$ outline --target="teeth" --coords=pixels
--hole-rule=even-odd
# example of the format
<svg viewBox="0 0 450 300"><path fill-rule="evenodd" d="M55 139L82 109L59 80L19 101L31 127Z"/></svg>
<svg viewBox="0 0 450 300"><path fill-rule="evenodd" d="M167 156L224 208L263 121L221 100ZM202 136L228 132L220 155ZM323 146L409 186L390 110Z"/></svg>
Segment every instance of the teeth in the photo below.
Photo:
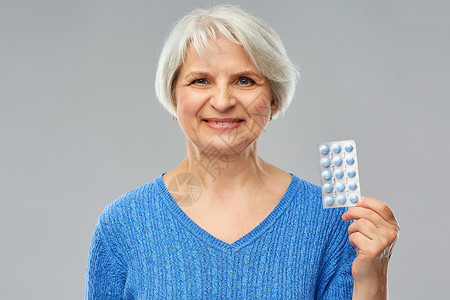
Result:
<svg viewBox="0 0 450 300"><path fill-rule="evenodd" d="M240 121L223 122L209 121L207 121L207 122L220 125L227 125L240 122Z"/></svg>

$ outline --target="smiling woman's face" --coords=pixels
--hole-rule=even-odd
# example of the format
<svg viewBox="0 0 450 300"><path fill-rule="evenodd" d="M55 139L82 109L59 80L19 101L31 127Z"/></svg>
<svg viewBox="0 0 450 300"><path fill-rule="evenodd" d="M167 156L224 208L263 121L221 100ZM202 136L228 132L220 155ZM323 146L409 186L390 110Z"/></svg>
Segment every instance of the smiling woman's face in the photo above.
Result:
<svg viewBox="0 0 450 300"><path fill-rule="evenodd" d="M271 91L267 80L257 69L242 46L236 44L223 37L217 37L217 44L211 41L212 51L208 55L207 59L203 60L191 45L185 63L179 71L175 88L175 96L178 121L188 140L188 147L193 146L200 152L218 151L224 154L238 153L249 148L254 144L266 125L272 112L271 101Z"/></svg>

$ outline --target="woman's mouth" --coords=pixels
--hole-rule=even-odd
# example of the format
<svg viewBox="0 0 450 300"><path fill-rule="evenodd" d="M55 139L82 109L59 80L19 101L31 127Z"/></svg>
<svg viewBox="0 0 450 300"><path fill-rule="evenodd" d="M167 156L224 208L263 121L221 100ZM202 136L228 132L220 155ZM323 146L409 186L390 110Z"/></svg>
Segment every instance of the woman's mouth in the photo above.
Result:
<svg viewBox="0 0 450 300"><path fill-rule="evenodd" d="M230 121L225 122L215 121L205 120L206 122L214 124L223 125L227 125L241 122L244 120Z"/></svg>
<svg viewBox="0 0 450 300"><path fill-rule="evenodd" d="M208 127L215 129L233 129L239 126L244 120L240 119L204 119L205 122Z"/></svg>

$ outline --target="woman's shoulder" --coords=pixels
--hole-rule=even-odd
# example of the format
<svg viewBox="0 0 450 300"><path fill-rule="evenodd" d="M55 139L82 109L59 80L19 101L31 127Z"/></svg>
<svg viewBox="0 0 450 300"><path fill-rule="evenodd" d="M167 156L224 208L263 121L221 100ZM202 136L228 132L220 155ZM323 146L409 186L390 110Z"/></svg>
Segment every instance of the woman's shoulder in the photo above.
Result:
<svg viewBox="0 0 450 300"><path fill-rule="evenodd" d="M122 222L133 217L136 217L137 212L149 206L155 200L158 193L158 183L162 180L160 175L153 180L125 193L114 200L105 207L99 218L99 222L105 223L118 222Z"/></svg>
<svg viewBox="0 0 450 300"><path fill-rule="evenodd" d="M322 192L321 187L316 184L297 176L292 174L293 177L291 185L295 185L295 202L300 209L304 212L319 219L336 220L342 221L340 217L348 208L343 207L337 208L324 208L322 200Z"/></svg>
<svg viewBox="0 0 450 300"><path fill-rule="evenodd" d="M292 181L291 185L294 185L297 191L297 194L300 195L305 198L314 198L321 197L321 188L317 185L292 173L291 172L292 177Z"/></svg>

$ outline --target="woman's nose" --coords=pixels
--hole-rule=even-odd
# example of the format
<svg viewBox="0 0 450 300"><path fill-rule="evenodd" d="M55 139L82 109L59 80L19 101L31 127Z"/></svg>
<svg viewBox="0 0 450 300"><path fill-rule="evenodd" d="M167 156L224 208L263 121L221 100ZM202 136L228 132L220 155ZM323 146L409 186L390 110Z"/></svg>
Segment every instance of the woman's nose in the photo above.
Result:
<svg viewBox="0 0 450 300"><path fill-rule="evenodd" d="M210 103L213 107L219 111L223 112L236 105L236 98L234 97L232 92L228 86L222 85L224 86L216 86L213 90L213 94L212 94L210 99Z"/></svg>

